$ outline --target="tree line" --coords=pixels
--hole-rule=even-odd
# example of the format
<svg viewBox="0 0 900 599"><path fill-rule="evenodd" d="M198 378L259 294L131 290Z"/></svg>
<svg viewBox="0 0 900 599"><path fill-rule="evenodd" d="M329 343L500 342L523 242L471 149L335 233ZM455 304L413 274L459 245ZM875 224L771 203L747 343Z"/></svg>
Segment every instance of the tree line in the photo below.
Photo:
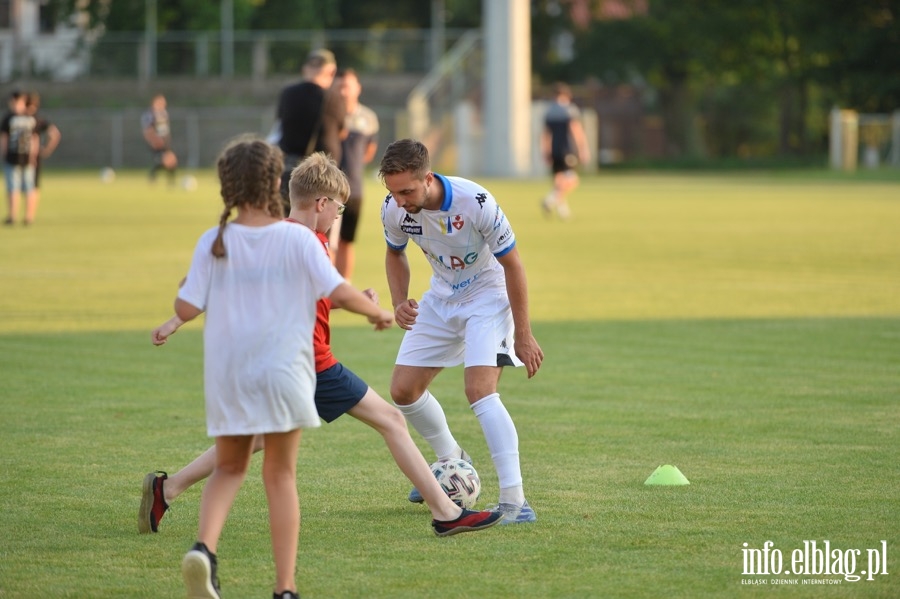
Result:
<svg viewBox="0 0 900 599"><path fill-rule="evenodd" d="M537 85L563 79L573 85L590 81L608 86L631 85L643 90L647 110L662 116L674 155L719 157L764 155L807 156L824 151L828 112L834 107L852 108L862 112L891 112L900 108L900 0L532 0L532 65ZM243 30L429 28L433 22L432 8L442 6L445 26L455 28L481 27L482 0L444 0L438 3L422 0L221 0L54 0L60 15L72 15L77 6L86 11L93 25L101 23L107 31L142 31L149 1L155 3L157 31L219 30L222 1L231 5L233 28Z"/></svg>

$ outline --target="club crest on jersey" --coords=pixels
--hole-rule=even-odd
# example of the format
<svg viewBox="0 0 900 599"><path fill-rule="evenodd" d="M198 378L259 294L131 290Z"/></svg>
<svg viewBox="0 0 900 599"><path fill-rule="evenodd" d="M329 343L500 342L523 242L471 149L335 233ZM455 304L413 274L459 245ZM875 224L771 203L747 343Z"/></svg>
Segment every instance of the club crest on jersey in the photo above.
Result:
<svg viewBox="0 0 900 599"><path fill-rule="evenodd" d="M441 232L445 235L453 233L454 230L461 230L465 224L462 215L457 215L445 218L441 220Z"/></svg>
<svg viewBox="0 0 900 599"><path fill-rule="evenodd" d="M422 235L423 230L421 225L414 219L407 213L400 223L400 229L405 233L411 235Z"/></svg>

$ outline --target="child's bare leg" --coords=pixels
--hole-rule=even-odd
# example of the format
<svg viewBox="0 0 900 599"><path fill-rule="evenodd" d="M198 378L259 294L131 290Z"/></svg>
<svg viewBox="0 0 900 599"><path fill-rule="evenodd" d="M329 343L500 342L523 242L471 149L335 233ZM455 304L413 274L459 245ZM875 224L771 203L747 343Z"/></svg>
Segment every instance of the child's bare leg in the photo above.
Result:
<svg viewBox="0 0 900 599"><path fill-rule="evenodd" d="M402 413L384 400L370 387L362 400L347 413L372 427L382 435L395 461L400 469L419 491L431 511L433 519L441 521L454 520L460 516L462 509L450 499L437 482L426 461L410 436L408 426Z"/></svg>
<svg viewBox="0 0 900 599"><path fill-rule="evenodd" d="M166 503L170 503L182 493L189 488L200 481L209 477L213 472L216 462L216 446L213 445L183 468L165 480L164 489L164 496ZM264 448L263 435L255 435L253 442L253 454Z"/></svg>
<svg viewBox="0 0 900 599"><path fill-rule="evenodd" d="M201 501L198 541L204 543L212 554L217 553L217 544L229 512L239 489L246 475L252 451L253 436L225 436L216 438L216 465L203 490Z"/></svg>
<svg viewBox="0 0 900 599"><path fill-rule="evenodd" d="M269 516L276 575L276 583L275 592L296 591L296 583L295 576L300 524L300 514L296 478L296 467L301 433L300 429L283 433L272 433L265 435L265 448L262 472L269 508Z"/></svg>

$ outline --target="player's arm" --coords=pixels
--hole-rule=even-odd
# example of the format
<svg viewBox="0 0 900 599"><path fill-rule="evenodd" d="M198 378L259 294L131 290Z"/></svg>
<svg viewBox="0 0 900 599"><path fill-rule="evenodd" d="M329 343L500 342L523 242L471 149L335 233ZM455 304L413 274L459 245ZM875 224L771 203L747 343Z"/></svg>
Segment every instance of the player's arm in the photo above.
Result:
<svg viewBox="0 0 900 599"><path fill-rule="evenodd" d="M42 158L48 158L53 153L60 143L61 137L61 133L57 127L52 123L48 123L46 132L47 136L47 143L43 147L40 154Z"/></svg>
<svg viewBox="0 0 900 599"><path fill-rule="evenodd" d="M180 298L176 298L174 305L175 315L161 325L155 328L151 334L151 340L153 344L158 346L166 343L168 337L175 333L181 325L193 319L202 314L202 310Z"/></svg>
<svg viewBox="0 0 900 599"><path fill-rule="evenodd" d="M370 299L373 303L378 304L379 302L379 297L376 291L372 288L368 288L362 291L363 295ZM331 310L339 309L343 307L337 303L333 298L328 298L332 300Z"/></svg>
<svg viewBox="0 0 900 599"><path fill-rule="evenodd" d="M9 133L6 131L2 131L0 134L0 158L6 155L8 150L9 140Z"/></svg>
<svg viewBox="0 0 900 599"><path fill-rule="evenodd" d="M398 250L388 245L385 262L387 279L391 297L391 303L394 309L394 317L399 327L408 330L414 324L418 313L416 300L408 298L410 279L410 269L407 255L404 250Z"/></svg>
<svg viewBox="0 0 900 599"><path fill-rule="evenodd" d="M148 144L151 148L155 150L159 150L163 148L164 143L161 137L157 135L152 125L144 128L143 133L145 139Z"/></svg>
<svg viewBox="0 0 900 599"><path fill-rule="evenodd" d="M346 104L343 98L334 87L326 91L326 103L327 108L331 113L333 119L338 125L338 133L340 142L344 140L349 136L349 130L346 126L346 119L347 113Z"/></svg>
<svg viewBox="0 0 900 599"><path fill-rule="evenodd" d="M376 140L372 139L368 143L366 147L363 159L363 164L367 165L372 162L376 154L378 145Z"/></svg>
<svg viewBox="0 0 900 599"><path fill-rule="evenodd" d="M543 158L548 164L552 161L551 150L551 134L548 127L545 125L541 131L540 140L540 151Z"/></svg>
<svg viewBox="0 0 900 599"><path fill-rule="evenodd" d="M515 327L515 337L514 342L516 355L525 365L529 378L533 377L541 366L544 355L532 332L529 315L527 283L524 266L516 247L497 259L505 271L507 291Z"/></svg>
<svg viewBox="0 0 900 599"><path fill-rule="evenodd" d="M162 150L165 146L165 140L157 134L154 125L154 117L149 113L145 113L142 118L142 131L144 139L153 150Z"/></svg>
<svg viewBox="0 0 900 599"><path fill-rule="evenodd" d="M578 150L580 163L586 165L590 160L590 153L584 128L582 122L578 119L572 119L570 122L570 130L571 136L575 143Z"/></svg>
<svg viewBox="0 0 900 599"><path fill-rule="evenodd" d="M368 296L344 281L329 296L333 303L344 309L367 317L370 323L374 325L376 330L381 330L391 327L394 319L392 313L383 309Z"/></svg>
<svg viewBox="0 0 900 599"><path fill-rule="evenodd" d="M40 153L40 142L41 144L40 135L36 132L32 132L32 139L29 150L29 164L34 165L37 163L38 157Z"/></svg>

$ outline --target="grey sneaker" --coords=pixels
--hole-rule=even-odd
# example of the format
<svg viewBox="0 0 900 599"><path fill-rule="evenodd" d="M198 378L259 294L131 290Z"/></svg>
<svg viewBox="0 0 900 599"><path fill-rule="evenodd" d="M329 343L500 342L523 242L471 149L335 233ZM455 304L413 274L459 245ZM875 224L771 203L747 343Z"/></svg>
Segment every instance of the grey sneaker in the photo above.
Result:
<svg viewBox="0 0 900 599"><path fill-rule="evenodd" d="M187 588L187 598L192 599L220 599L220 590L217 575L217 557L209 551L205 544L197 542L184 557L182 563L182 572L184 581Z"/></svg>
<svg viewBox="0 0 900 599"><path fill-rule="evenodd" d="M408 501L415 503L423 503L424 499L420 493L417 488L413 487L408 496ZM473 463L471 457L464 451L466 450L461 450L461 454L460 459L461 459L471 464Z"/></svg>
<svg viewBox="0 0 900 599"><path fill-rule="evenodd" d="M521 507L508 503L501 503L487 507L490 510L504 514L503 520L499 523L502 525L516 524L534 522L537 520L535 513L526 500Z"/></svg>

